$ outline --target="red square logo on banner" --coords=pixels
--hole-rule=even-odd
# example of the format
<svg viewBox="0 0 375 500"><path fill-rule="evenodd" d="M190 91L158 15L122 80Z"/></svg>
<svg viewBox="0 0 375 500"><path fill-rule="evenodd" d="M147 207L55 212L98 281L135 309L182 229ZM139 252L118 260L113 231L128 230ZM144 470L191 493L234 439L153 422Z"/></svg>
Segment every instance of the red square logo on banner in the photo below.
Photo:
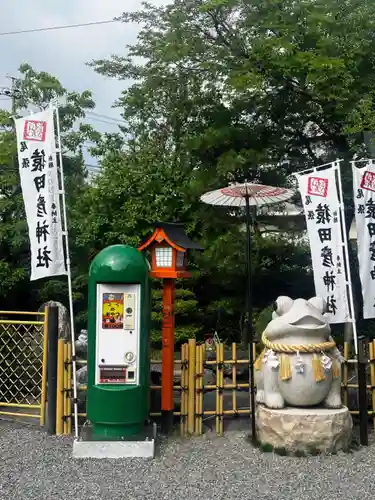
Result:
<svg viewBox="0 0 375 500"><path fill-rule="evenodd" d="M45 140L46 134L47 122L43 121L27 120L25 122L23 139L26 140L44 142Z"/></svg>
<svg viewBox="0 0 375 500"><path fill-rule="evenodd" d="M308 188L307 190L309 195L325 197L327 196L328 188L328 179L315 177L309 177L308 180Z"/></svg>
<svg viewBox="0 0 375 500"><path fill-rule="evenodd" d="M375 174L374 172L366 171L363 175L361 181L360 187L363 189L375 192Z"/></svg>

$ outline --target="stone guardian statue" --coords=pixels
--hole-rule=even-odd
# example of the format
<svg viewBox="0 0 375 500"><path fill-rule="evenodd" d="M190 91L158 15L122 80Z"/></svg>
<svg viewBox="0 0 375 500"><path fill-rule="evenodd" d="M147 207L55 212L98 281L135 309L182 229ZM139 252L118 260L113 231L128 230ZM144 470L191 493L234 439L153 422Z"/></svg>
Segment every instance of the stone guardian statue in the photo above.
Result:
<svg viewBox="0 0 375 500"><path fill-rule="evenodd" d="M326 312L324 300L318 297L314 297L309 300L299 299L294 300L289 297L282 296L277 299L271 322L267 326L261 338L265 348L255 363L257 392L257 403L263 404L269 408L282 408L286 406L307 407L322 405L327 408L341 408L341 363L343 359L334 341L330 335L331 330L324 313Z"/></svg>

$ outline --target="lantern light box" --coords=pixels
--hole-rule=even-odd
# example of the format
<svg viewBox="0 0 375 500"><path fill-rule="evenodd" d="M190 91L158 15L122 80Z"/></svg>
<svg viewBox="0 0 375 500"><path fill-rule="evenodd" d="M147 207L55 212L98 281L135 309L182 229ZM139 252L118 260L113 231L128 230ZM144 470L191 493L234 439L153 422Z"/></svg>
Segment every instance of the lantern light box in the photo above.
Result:
<svg viewBox="0 0 375 500"><path fill-rule="evenodd" d="M157 278L186 278L191 276L187 269L187 250L204 250L199 245L191 240L185 232L182 224L174 223L157 223L153 234L142 243L138 248L141 252L148 248L151 250L151 276Z"/></svg>

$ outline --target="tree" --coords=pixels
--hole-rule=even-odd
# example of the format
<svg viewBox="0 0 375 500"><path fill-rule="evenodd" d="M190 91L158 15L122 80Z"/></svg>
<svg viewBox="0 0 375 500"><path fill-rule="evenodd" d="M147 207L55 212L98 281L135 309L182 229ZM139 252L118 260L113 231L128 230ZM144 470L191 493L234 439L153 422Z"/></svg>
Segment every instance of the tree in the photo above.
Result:
<svg viewBox="0 0 375 500"><path fill-rule="evenodd" d="M150 230L154 222L176 220L181 217L187 221L189 205L185 197L185 192L182 188L184 181L184 173L173 169L173 163L170 159L170 154L163 143L151 139L139 146L133 144L125 151L118 149L110 149L103 159L100 173L93 184L81 198L75 209L79 217L75 217L74 228L77 246L92 256L107 245L122 243L137 246ZM180 309L179 314L184 321L185 328L181 328L181 338L187 338L186 332L194 333L200 329L193 326L197 321L194 306L194 294L183 288L179 288L178 293ZM160 322L160 304L155 306L154 323L154 332ZM155 297L160 297L159 284L155 282ZM185 319L188 314L187 307L195 318L190 317L190 321L187 325ZM158 339L155 331L154 340Z"/></svg>
<svg viewBox="0 0 375 500"><path fill-rule="evenodd" d="M91 63L99 73L123 79L131 78L137 82L125 91L118 103L124 107L124 116L133 131L135 124L150 131L158 130L160 125L173 127L177 121L201 123L207 132L199 141L201 148L210 136L217 143L224 132L237 138L240 147L233 159L242 160L241 172L250 160L252 138L261 139L259 152L266 150L268 162L286 158L293 163L316 164L337 154L351 155L362 143L360 138L346 135L373 127L374 32L374 3L368 0L301 0L253 0L245 3L239 0L176 0L173 4L163 7L154 7L144 2L142 11L122 14L123 22L137 22L143 26L136 45L130 46L126 57L115 56L109 60L95 61ZM216 114L215 128L210 130L206 121L210 111ZM139 59L146 60L146 64L138 63ZM231 116L231 131L227 126ZM180 98L170 99L172 93Z"/></svg>
<svg viewBox="0 0 375 500"><path fill-rule="evenodd" d="M5 305L14 301L16 296L22 297L22 289L19 285L25 278L25 272L23 255L24 241L23 232L26 228L22 222L22 198L18 187L19 181L15 162L16 146L10 120L10 113L0 110L0 117L0 231L0 295L3 301L6 300Z"/></svg>
<svg viewBox="0 0 375 500"><path fill-rule="evenodd" d="M18 171L17 152L13 119L10 112L0 110L0 237L0 295L4 309L19 309L38 308L41 302L52 299L59 300L67 305L67 293L66 278L30 282L30 250L22 195ZM63 138L65 179L68 209L68 217L70 218L76 201L86 188L84 163L80 149L86 139L98 139L98 134L88 125L79 126L77 130L71 130L76 120L84 117L85 110L95 107L90 92L86 91L81 94L67 91L56 78L44 72L38 73L25 63L20 68L20 78L15 79L12 91L13 101L13 112L19 113L31 106L43 109L52 101L65 100L64 105L60 106L61 128ZM72 261L79 267L81 257L72 244ZM71 244L76 236L70 232Z"/></svg>
<svg viewBox="0 0 375 500"><path fill-rule="evenodd" d="M362 131L374 128L374 42L375 4L369 0L251 0L175 0L170 6L158 7L145 3L139 12L122 14L123 22L136 22L142 26L137 43L129 47L127 55L90 63L100 74L134 81L122 94L118 102L128 126L121 129L130 139L117 159L110 155L94 197L106 196L101 188L115 178L116 198L127 199L132 222L123 224L123 215L116 216L116 226L122 228L121 232L112 231L113 223L107 220L102 224L112 239L117 234L130 241L161 213L185 221L193 235L200 237L207 250L198 262L203 274L194 285L199 304L205 306L205 316L226 297L226 310L234 310L232 318L237 323L243 310L243 251L244 235L240 227L241 213L232 210L201 206L198 201L203 191L216 188L228 182L249 179L268 184L285 185L291 172L330 161L338 157L344 158L343 181L347 206L351 207L351 175L348 160L365 153ZM290 280L305 276L308 290L312 291L312 278L303 247L282 240L276 241L266 238L255 242L255 253L259 250L261 257L255 269L256 307L262 307L277 293L273 283L279 278L281 288L297 291ZM149 209L152 200L152 207L171 206L172 210ZM349 224L354 213L350 209L347 214ZM114 206L108 197L107 206Z"/></svg>
<svg viewBox="0 0 375 500"><path fill-rule="evenodd" d="M183 283L178 283L176 290L176 300L175 304L176 310L176 316L175 320L176 324L174 339L175 337L175 344L179 346L183 343L196 336L201 330L201 325L198 320L202 318L202 311L199 311L199 307L198 302L193 292L187 288L185 288ZM162 290L156 284L153 294L153 299L152 304L153 308L152 315L151 341L154 347L161 348L162 346L161 338L162 322Z"/></svg>

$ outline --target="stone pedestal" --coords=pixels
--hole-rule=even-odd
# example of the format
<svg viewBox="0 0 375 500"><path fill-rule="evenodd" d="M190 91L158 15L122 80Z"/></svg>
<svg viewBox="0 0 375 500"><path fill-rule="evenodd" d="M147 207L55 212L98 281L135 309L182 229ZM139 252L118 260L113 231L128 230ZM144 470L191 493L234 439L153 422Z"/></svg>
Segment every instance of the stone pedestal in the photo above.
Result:
<svg viewBox="0 0 375 500"><path fill-rule="evenodd" d="M282 409L270 409L262 405L258 405L256 422L259 442L264 445L270 445L276 449L284 449L289 452L303 452L307 454L318 451L322 453L334 453L338 451L347 449L350 444L352 429L352 419L348 409L344 406L340 409L310 408L295 408L289 407Z"/></svg>

